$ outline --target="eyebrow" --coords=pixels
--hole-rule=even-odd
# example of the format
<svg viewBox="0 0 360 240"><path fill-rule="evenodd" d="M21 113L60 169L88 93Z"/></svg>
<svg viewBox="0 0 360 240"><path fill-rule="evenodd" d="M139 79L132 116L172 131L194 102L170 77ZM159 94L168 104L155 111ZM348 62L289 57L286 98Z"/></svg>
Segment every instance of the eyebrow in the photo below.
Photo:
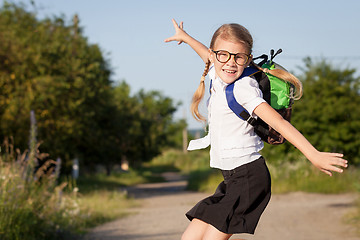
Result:
<svg viewBox="0 0 360 240"><path fill-rule="evenodd" d="M233 55L242 54L244 54L248 56L249 55L251 54L249 54L240 52L238 53L232 53L226 50L212 50L215 52L224 51L229 53Z"/></svg>

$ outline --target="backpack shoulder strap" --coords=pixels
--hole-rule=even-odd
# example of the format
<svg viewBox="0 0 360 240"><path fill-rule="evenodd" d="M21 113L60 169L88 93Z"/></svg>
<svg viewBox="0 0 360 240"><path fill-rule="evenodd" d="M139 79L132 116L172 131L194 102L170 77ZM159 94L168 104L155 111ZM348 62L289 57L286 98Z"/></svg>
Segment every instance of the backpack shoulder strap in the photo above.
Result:
<svg viewBox="0 0 360 240"><path fill-rule="evenodd" d="M233 91L234 87L234 83L244 77L253 75L260 71L257 68L253 67L248 67L244 69L243 73L238 80L235 81L227 86L225 91L228 105L231 110L240 118L246 121L250 123L248 124L254 125L256 121L248 112L245 108L236 101Z"/></svg>

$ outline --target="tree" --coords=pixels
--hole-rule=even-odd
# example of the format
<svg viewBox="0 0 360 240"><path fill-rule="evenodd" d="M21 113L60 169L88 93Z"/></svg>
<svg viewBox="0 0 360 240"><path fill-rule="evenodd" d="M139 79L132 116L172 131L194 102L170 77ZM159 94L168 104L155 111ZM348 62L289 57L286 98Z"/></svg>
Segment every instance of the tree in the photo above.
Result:
<svg viewBox="0 0 360 240"><path fill-rule="evenodd" d="M0 59L3 63L0 68L0 119L1 123L0 130L2 136L14 136L16 146L23 149L27 147L27 141L29 133L29 116L30 110L34 110L38 121L39 138L43 141L41 148L55 158L60 157L67 161L78 155L85 157L99 156L101 153L94 154L98 147L86 143L95 142L92 138L97 137L97 144L104 138L101 127L110 118L103 113L107 111L111 86L109 65L98 46L89 44L78 26L78 20L76 15L72 24L66 25L63 18L57 17L50 19L39 20L31 13L18 6L6 3L0 12Z"/></svg>
<svg viewBox="0 0 360 240"><path fill-rule="evenodd" d="M132 151L132 157L139 162L148 161L160 153L163 148L168 145L168 138L172 124L173 119L172 118L173 114L176 110L172 99L168 97L163 96L160 92L156 91L145 92L142 90L134 96L137 102L136 113L136 128L132 134L137 144Z"/></svg>
<svg viewBox="0 0 360 240"><path fill-rule="evenodd" d="M39 20L34 13L25 11L23 7L5 3L0 10L0 68L0 137L13 136L15 146L25 150L28 146L30 110L34 111L37 119L38 139L42 142L41 151L49 153L52 158L62 157L64 165L69 167L73 158L77 157L82 164L91 168L98 164L105 165L109 174L114 164L126 159L133 163L147 161L161 152L164 147L175 144L175 138L169 138L168 134L175 136L177 132L181 132L183 123L173 122L173 114L177 109L171 98L163 96L160 92L154 91L146 92L142 90L134 96L130 96L130 87L124 82L115 84L110 80L111 70L108 62L97 44L89 44L86 37L82 35L78 17L74 16L73 21L67 25L63 17L56 17Z"/></svg>

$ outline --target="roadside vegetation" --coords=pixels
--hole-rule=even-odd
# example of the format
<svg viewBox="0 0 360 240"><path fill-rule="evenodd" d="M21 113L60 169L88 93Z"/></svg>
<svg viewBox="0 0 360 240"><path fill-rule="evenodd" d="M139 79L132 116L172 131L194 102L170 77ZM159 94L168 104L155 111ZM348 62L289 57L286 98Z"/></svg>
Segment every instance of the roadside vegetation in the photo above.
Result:
<svg viewBox="0 0 360 240"><path fill-rule="evenodd" d="M341 174L334 174L332 178L312 166L310 162L303 157L299 156L299 159L295 161L274 161L271 159L267 159L267 163L272 177L272 191L275 193L284 193L298 191L324 193L337 193L356 192L360 183L355 179L360 179L360 169L351 166ZM181 173L189 176L188 190L210 192L215 191L216 186L222 181L222 176L220 170L209 168L209 154L207 150L192 152L185 154L180 151L174 150L170 150L157 157L151 162L152 166L176 166Z"/></svg>
<svg viewBox="0 0 360 240"><path fill-rule="evenodd" d="M0 150L0 240L37 240L78 239L89 229L101 224L128 215L128 209L141 204L129 196L124 189L127 186L147 182L162 181L162 177L152 173L146 168L124 172L113 173L109 177L105 172L83 176L76 180L57 176L53 170L57 168L55 160L47 159L48 154L40 153L37 145L29 151L21 152L12 145L8 138L1 146ZM44 161L42 167L36 168L38 161Z"/></svg>
<svg viewBox="0 0 360 240"><path fill-rule="evenodd" d="M2 46L0 50L0 180L0 239L9 240L76 239L90 228L128 214L127 209L141 204L126 194L125 187L140 183L161 181L161 171L177 171L189 177L188 190L212 192L223 177L218 170L209 168L209 154L207 149L186 153L181 152L183 131L188 126L185 120L174 119L174 114L178 109L179 103L157 91L140 91L133 94L129 84L111 79L111 65L98 44L90 44L83 33L79 16L74 15L70 21L63 16L55 16L38 20L36 12L27 11L26 6L5 2L0 8L0 29ZM329 193L360 192L360 107L360 77L355 75L357 69L339 69L324 61L314 62L309 58L305 58L303 72L299 77L304 85L304 97L294 104L292 122L320 151L342 152L349 161L350 167L343 173L329 177L316 169L288 143L278 146L265 146L262 153L267 161L272 177L273 193L284 193L294 191ZM78 160L81 171L77 180L70 178L74 159ZM360 228L360 197L358 211L351 216L351 222ZM114 171L123 162L129 163L130 171ZM96 170L100 164L105 171ZM53 159L61 159L61 168L58 161Z"/></svg>

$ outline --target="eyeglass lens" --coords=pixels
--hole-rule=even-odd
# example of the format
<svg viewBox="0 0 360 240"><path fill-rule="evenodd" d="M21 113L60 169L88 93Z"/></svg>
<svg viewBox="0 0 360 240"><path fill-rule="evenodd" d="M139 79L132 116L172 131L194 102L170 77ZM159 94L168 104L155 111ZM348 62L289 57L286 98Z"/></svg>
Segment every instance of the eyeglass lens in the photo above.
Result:
<svg viewBox="0 0 360 240"><path fill-rule="evenodd" d="M221 50L219 51L213 51L216 53L216 57L218 61L222 63L226 63L231 57L231 55L234 55L235 61L238 65L243 65L247 62L248 58L248 57L246 54L242 53L235 54L227 52L228 51Z"/></svg>

